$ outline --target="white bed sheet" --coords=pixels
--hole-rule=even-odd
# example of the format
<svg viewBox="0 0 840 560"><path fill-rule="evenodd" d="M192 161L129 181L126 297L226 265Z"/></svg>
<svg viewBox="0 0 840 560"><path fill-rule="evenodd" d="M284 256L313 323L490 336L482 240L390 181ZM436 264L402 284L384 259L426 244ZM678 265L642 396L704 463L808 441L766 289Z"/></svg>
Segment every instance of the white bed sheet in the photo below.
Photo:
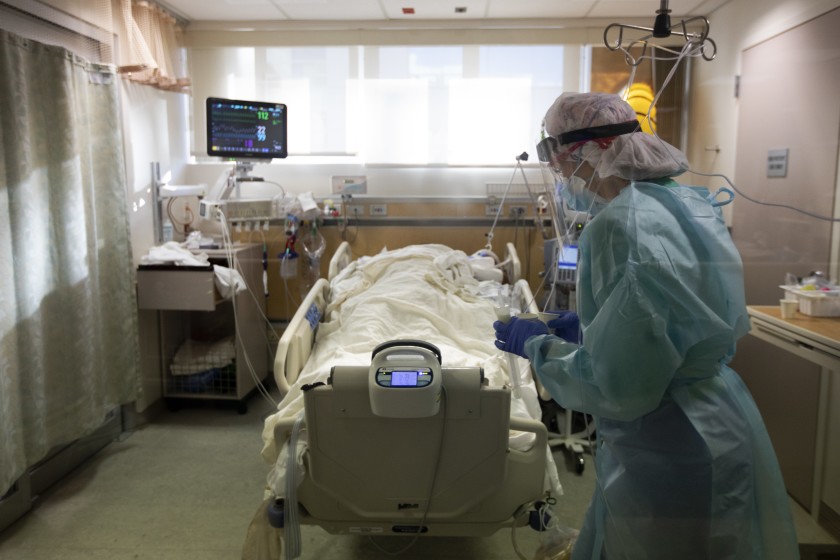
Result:
<svg viewBox="0 0 840 560"><path fill-rule="evenodd" d="M331 281L330 304L316 336L313 352L292 388L278 405L278 411L266 420L263 435L263 456L273 467L269 477L269 487L277 496L282 494L287 451L276 449L272 431L278 420L298 415L304 406L301 386L326 380L333 365L370 365L372 348L381 343L400 338L417 339L432 343L440 349L443 367L480 366L491 386L508 385L508 357L495 347L492 327L497 304L511 304L510 287L491 281L479 282L473 278L469 258L465 253L440 245L416 245L355 260ZM516 358L521 380L521 397L511 399L511 415L538 420L541 416L536 388L530 374L527 360ZM510 444L513 449L526 450L532 445L534 437L531 433L511 432Z"/></svg>

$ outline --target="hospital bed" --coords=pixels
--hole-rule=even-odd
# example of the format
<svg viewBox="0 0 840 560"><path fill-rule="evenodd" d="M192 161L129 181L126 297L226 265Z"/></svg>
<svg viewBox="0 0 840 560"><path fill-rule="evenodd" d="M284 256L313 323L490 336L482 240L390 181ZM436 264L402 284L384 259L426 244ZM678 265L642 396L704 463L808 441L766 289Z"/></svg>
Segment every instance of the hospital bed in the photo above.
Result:
<svg viewBox="0 0 840 560"><path fill-rule="evenodd" d="M414 246L354 260L345 242L330 261L329 280L318 279L296 312L278 343L273 373L284 398L265 424L263 456L274 465L268 477L267 496L304 523L317 525L334 534L453 536L487 536L501 528L525 524L536 503L554 498L561 492L528 362L518 358L513 363L521 378L514 399L507 355L494 348L492 327L496 307L506 305L517 311L537 311L530 289L520 275L520 262L512 243L503 258L504 282L477 281L470 272L470 256L439 245ZM417 371L428 372L441 384L433 399L424 395ZM379 382L385 365L385 385Z"/></svg>

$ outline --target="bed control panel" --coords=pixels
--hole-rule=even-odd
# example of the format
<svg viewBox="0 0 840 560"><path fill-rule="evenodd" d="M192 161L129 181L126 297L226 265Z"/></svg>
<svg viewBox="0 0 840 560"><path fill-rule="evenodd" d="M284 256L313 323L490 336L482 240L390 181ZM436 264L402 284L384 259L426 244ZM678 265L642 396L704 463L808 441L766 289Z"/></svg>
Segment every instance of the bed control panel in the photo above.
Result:
<svg viewBox="0 0 840 560"><path fill-rule="evenodd" d="M425 387L432 383L434 374L430 368L379 367L376 372L375 379L377 384L383 387L404 388L414 388Z"/></svg>
<svg viewBox="0 0 840 560"><path fill-rule="evenodd" d="M442 380L441 371L441 355L437 347L425 341L409 340L397 340L384 343L376 347L372 353L372 361L369 371L368 384L371 410L376 416L395 418L422 418L436 415L440 408Z"/></svg>

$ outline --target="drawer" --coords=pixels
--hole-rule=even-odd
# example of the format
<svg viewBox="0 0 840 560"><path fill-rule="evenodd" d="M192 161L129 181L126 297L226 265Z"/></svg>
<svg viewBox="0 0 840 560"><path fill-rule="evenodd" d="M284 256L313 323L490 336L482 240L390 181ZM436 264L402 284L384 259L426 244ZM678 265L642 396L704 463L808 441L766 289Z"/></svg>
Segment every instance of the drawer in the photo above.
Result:
<svg viewBox="0 0 840 560"><path fill-rule="evenodd" d="M140 267L137 271L137 283L138 305L139 309L184 310L213 311L221 299L216 290L214 282L214 273L212 267L147 268Z"/></svg>

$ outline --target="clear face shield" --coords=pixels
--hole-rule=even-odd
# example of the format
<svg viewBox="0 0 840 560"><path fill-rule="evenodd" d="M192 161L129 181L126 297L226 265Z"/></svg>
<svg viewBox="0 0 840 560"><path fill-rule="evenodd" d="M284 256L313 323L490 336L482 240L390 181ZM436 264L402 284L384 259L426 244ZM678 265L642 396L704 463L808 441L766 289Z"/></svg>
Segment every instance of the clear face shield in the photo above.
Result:
<svg viewBox="0 0 840 560"><path fill-rule="evenodd" d="M541 166L551 176L556 189L555 194L559 207L561 203L566 210L573 212L594 215L608 202L597 193L597 183L594 183L595 174L594 168L590 165L583 166L597 153L591 150L599 150L598 146L585 140L575 142L568 144L560 144L557 138L547 137L538 144L537 151ZM584 178L585 173L590 175Z"/></svg>

